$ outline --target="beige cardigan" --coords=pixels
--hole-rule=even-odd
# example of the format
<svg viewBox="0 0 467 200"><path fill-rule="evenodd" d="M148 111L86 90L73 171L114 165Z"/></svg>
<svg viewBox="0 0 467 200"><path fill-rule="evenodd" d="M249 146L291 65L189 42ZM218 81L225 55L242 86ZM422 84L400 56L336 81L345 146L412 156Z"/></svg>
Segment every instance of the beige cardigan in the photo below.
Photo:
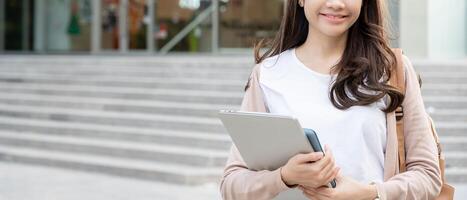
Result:
<svg viewBox="0 0 467 200"><path fill-rule="evenodd" d="M416 73L411 63L407 57L403 56L406 80L406 95L403 102L404 112L403 120L405 125L404 133L405 137L406 159L407 171L399 174L398 163L398 151L394 112L387 114L387 143L385 155L384 172L384 183L380 183L376 184L377 188L382 200L403 199L417 200L432 199L438 195L442 184L440 170L438 165L437 148L430 131L430 127L427 118ZM231 152L226 164L220 186L220 191L223 199L229 199L244 200L251 199L255 200L272 199L281 192L289 189L281 179L279 169L272 171L265 170L261 171L255 171L249 170L236 147L232 145ZM249 81L249 87L244 95L241 107L242 111L268 112L267 107L264 102L261 89L259 86L260 65L256 65L253 69Z"/></svg>

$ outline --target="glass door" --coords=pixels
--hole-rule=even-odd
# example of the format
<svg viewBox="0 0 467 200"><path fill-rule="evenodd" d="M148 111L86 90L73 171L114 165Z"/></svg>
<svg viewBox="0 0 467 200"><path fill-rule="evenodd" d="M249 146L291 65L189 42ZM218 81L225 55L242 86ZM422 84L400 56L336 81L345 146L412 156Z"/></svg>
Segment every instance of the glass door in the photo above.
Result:
<svg viewBox="0 0 467 200"><path fill-rule="evenodd" d="M128 46L130 50L145 50L147 47L147 34L149 19L148 15L147 17L148 11L147 13L148 7L147 0L129 0L128 8L127 13L128 25L127 29L128 33Z"/></svg>
<svg viewBox="0 0 467 200"><path fill-rule="evenodd" d="M243 51L242 50L250 51L256 41L263 38L270 38L274 36L279 27L284 8L284 0L230 0L226 1L222 1L219 9L220 13L220 43L221 51Z"/></svg>
<svg viewBox="0 0 467 200"><path fill-rule="evenodd" d="M32 44L32 26L30 22L32 21L32 14L31 16L32 8L32 0L20 0L16 1L0 0L0 51L27 51L31 50Z"/></svg>
<svg viewBox="0 0 467 200"><path fill-rule="evenodd" d="M102 24L101 27L102 28L101 35L101 48L103 51L114 50L118 50L120 46L120 40L119 25L120 15L119 11L120 5L120 0L102 0L101 4L100 13L102 18L101 19Z"/></svg>
<svg viewBox="0 0 467 200"><path fill-rule="evenodd" d="M123 52L134 51L145 51L150 50L152 45L148 39L152 37L153 28L152 24L154 23L151 16L152 12L149 12L154 0L102 0L100 12L102 17L101 20L102 24L101 39L101 49L105 51L119 51Z"/></svg>

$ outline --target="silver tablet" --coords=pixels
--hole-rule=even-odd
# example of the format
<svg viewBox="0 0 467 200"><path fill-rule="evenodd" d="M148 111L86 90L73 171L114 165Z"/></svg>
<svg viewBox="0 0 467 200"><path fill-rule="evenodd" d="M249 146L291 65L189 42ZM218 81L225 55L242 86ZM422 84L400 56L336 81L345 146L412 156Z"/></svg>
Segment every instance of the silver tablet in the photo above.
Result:
<svg viewBox="0 0 467 200"><path fill-rule="evenodd" d="M274 170L286 164L289 159L295 155L301 153L309 153L314 151L298 120L291 116L278 115L269 113L251 112L228 110L222 110L218 113L220 118L249 169L256 170ZM296 188L284 191L277 195L273 200L304 200L308 199L303 195L301 190ZM332 187L330 183L328 187Z"/></svg>
<svg viewBox="0 0 467 200"><path fill-rule="evenodd" d="M220 118L249 169L256 170L274 170L286 164L289 159L295 155L301 153L309 153L314 151L308 140L300 124L296 118L289 116L278 115L269 113L251 112L228 110L222 110L218 113Z"/></svg>

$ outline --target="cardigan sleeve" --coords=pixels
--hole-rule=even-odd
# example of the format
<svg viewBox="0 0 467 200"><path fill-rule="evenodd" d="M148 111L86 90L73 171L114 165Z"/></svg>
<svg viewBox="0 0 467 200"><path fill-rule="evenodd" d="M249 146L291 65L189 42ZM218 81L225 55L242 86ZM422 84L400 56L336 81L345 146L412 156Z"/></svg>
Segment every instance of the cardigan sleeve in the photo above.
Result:
<svg viewBox="0 0 467 200"><path fill-rule="evenodd" d="M436 144L431 132L429 122L426 114L418 80L416 73L409 59L403 55L406 81L406 93L402 105L404 112L404 129L406 156L406 161L407 171L396 175L392 177L385 182L376 184L382 200L404 199L417 200L433 199L439 194L442 183L440 170L438 160L438 153Z"/></svg>
<svg viewBox="0 0 467 200"><path fill-rule="evenodd" d="M279 193L288 189L288 187L282 180L280 173L280 168L272 171L267 170L255 171L248 169L239 152L235 145L232 145L228 159L220 183L220 192L223 199L240 199L245 200L252 199L256 200L271 199L278 195ZM241 111L264 112L267 110L259 84L259 69L260 65L256 65L253 69L248 82L248 86L243 98L241 106Z"/></svg>

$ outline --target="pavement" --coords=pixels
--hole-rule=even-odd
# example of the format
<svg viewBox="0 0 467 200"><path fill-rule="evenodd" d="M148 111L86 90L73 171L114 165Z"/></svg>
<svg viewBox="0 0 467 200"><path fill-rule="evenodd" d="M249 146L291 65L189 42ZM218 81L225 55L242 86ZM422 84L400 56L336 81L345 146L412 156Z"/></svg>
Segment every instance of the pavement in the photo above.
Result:
<svg viewBox="0 0 467 200"><path fill-rule="evenodd" d="M0 200L180 200L185 199L202 200L221 199L218 192L218 188L217 184L208 184L194 187L134 179L106 175L98 173L93 173L40 166L19 164L4 162L0 162Z"/></svg>
<svg viewBox="0 0 467 200"><path fill-rule="evenodd" d="M150 200L180 200L184 199L201 200L214 200L221 199L217 184L208 184L200 186L190 186L170 184L158 182L112 176L99 173L94 173L65 169L53 168L42 166L29 165L5 162L0 162L0 200ZM456 188L455 200L463 200L467 199L467 184L453 184Z"/></svg>

